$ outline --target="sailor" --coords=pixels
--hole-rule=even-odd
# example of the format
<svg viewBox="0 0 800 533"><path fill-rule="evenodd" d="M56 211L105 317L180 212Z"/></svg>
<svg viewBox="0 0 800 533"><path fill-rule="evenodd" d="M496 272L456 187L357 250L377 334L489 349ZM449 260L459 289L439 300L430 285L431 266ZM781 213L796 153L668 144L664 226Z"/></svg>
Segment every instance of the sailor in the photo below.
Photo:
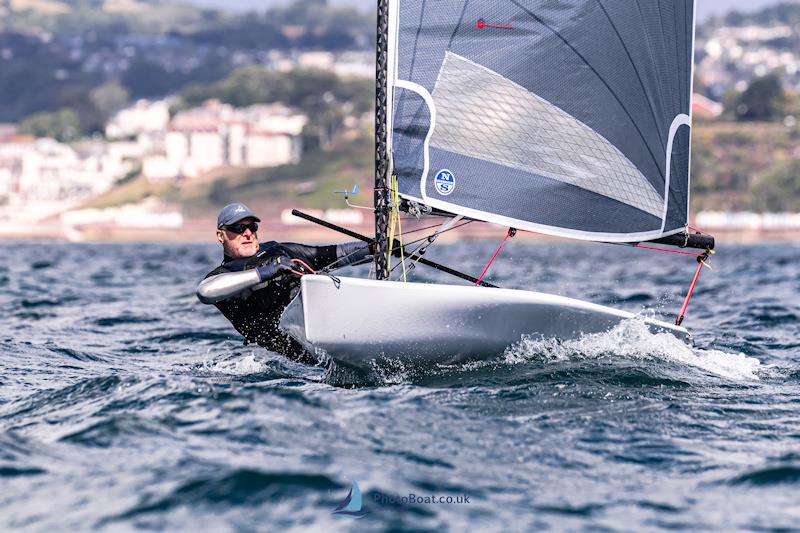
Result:
<svg viewBox="0 0 800 533"><path fill-rule="evenodd" d="M245 343L254 343L303 363L313 364L317 361L297 342L279 328L280 318L285 308L299 291L301 277L297 274L309 266L312 271L332 266L339 267L366 261L370 256L370 245L360 242L326 246L310 246L293 243L280 243L273 241L259 243L258 232L260 219L243 203L233 203L224 207L218 215L216 236L222 246L224 257L222 264L207 274L196 290L198 298L202 303L215 305L245 339Z"/></svg>

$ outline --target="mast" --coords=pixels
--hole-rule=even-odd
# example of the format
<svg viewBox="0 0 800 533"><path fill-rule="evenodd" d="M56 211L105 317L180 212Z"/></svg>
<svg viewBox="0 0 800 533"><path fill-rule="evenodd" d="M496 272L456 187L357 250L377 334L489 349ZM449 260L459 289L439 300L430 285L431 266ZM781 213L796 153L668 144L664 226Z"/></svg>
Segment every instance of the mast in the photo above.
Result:
<svg viewBox="0 0 800 533"><path fill-rule="evenodd" d="M375 259L376 276L379 280L388 278L388 229L390 212L389 207L388 181L387 122L387 81L388 59L388 32L389 0L378 0L377 18L376 63L375 142L375 172L374 195L375 229L375 237L377 244Z"/></svg>

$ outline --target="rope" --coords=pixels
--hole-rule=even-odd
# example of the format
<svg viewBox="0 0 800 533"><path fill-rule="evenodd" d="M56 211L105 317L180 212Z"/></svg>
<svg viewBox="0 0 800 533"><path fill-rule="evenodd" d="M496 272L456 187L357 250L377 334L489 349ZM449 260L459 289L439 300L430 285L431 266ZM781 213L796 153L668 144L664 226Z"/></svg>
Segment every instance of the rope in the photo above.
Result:
<svg viewBox="0 0 800 533"><path fill-rule="evenodd" d="M418 261L421 257L424 252L419 252L425 245L428 238L418 239L418 240L407 243L406 247L410 246L413 244L419 244L408 254L410 258L416 256L417 260L411 259L411 265L409 266L409 271L416 267ZM400 265L399 263L390 269L390 279L391 277L391 273Z"/></svg>
<svg viewBox="0 0 800 533"><path fill-rule="evenodd" d="M632 247L641 249L658 251L675 254L688 255L696 257L703 257L704 254L683 251L666 249L639 245L632 245Z"/></svg>
<svg viewBox="0 0 800 533"><path fill-rule="evenodd" d="M694 226L690 225L687 224L687 228L703 235L708 235L708 233Z"/></svg>
<svg viewBox="0 0 800 533"><path fill-rule="evenodd" d="M421 231L424 231L429 229L438 228L442 225L440 224L436 224L424 227L406 231L405 230L404 235L408 235L413 233L417 233ZM416 220L415 218L411 218L410 220Z"/></svg>
<svg viewBox="0 0 800 533"><path fill-rule="evenodd" d="M513 228L509 228L509 229L505 237L497 249L479 277L475 285L478 286L480 285L484 277L497 257L501 250L504 246L508 239L514 236L517 231Z"/></svg>
<svg viewBox="0 0 800 533"><path fill-rule="evenodd" d="M295 274L299 276L303 276L307 273L316 274L316 271L313 269L306 263L300 259L295 258L291 260L291 262L300 264L307 272L300 271L292 269L290 271Z"/></svg>
<svg viewBox="0 0 800 533"><path fill-rule="evenodd" d="M473 220L468 220L457 225L447 229L435 232L435 233L430 235L407 243L406 246L410 246L410 245L429 240L432 236L443 234L443 233L457 229L473 222ZM439 227L438 225L433 227ZM405 233L411 233L410 231Z"/></svg>
<svg viewBox="0 0 800 533"><path fill-rule="evenodd" d="M407 272L404 255L403 236L399 207L400 203L397 176L393 174L392 179L392 188L391 192L392 202L392 208L390 224L389 241L389 257L394 249L394 244L395 228L397 229L398 239L400 246L400 257L403 270L403 281L407 283ZM387 260L388 271L391 273L391 259L390 256Z"/></svg>
<svg viewBox="0 0 800 533"><path fill-rule="evenodd" d="M319 270L322 272L326 272L330 270L340 263L352 256L363 252L360 250L356 250L326 265ZM427 241L430 237L425 237L406 243L405 246L406 247L422 242ZM404 235L432 228L439 227L439 225L434 225L426 228L421 228L405 232ZM471 219L470 221L466 221L452 228L439 232L442 233L459 228L472 222ZM399 263L390 269L393 271L400 265ZM369 276L373 276L373 271L371 268ZM347 266L356 266L354 264ZM414 255L413 251L410 255ZM364 264L360 262L356 264Z"/></svg>
<svg viewBox="0 0 800 533"><path fill-rule="evenodd" d="M411 269L416 266L424 251L419 254L416 252L424 247L426 243L432 242L431 240L446 232L454 230L464 226L473 222L473 220L468 220L466 221L447 229L440 230L428 236L406 243L406 247L419 243L422 243L410 252L409 256L413 257L414 255L418 256L416 260L412 259L411 264ZM399 264L391 269L390 273L396 269Z"/></svg>

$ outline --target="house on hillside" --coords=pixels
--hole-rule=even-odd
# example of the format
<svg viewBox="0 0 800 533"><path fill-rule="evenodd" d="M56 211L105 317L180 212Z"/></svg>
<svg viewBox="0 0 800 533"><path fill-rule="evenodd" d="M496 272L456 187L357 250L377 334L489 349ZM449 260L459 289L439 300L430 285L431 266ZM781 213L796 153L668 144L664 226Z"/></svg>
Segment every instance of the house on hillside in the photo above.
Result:
<svg viewBox="0 0 800 533"><path fill-rule="evenodd" d="M165 131L170 120L169 105L167 101L161 100L157 101L139 100L132 106L119 111L108 122L105 129L106 137L112 139L132 138L144 133Z"/></svg>
<svg viewBox="0 0 800 533"><path fill-rule="evenodd" d="M129 153L130 146L114 146L118 143L106 143L102 141L85 141L71 146L49 138L36 138L24 135L17 135L0 142L0 201L11 204L24 204L42 202L74 202L100 194L111 188L115 181L129 172L136 152Z"/></svg>
<svg viewBox="0 0 800 533"><path fill-rule="evenodd" d="M300 160L302 149L301 133L308 119L305 115L281 104L261 104L239 109L212 99L201 107L179 113L173 118L164 137L163 152L151 154L143 160L143 173L151 181L167 179L193 178L219 167L265 167L296 163Z"/></svg>

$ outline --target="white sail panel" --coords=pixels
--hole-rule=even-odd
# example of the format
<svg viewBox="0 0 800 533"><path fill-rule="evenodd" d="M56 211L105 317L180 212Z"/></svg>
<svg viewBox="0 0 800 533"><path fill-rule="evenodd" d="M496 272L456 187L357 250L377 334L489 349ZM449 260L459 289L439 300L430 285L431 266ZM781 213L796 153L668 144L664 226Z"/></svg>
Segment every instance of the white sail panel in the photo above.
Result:
<svg viewBox="0 0 800 533"><path fill-rule="evenodd" d="M582 188L619 201L658 217L662 216L665 201L638 169L612 144L592 129L557 107L508 79L459 55L447 52L432 95L437 112L430 146L537 174Z"/></svg>

